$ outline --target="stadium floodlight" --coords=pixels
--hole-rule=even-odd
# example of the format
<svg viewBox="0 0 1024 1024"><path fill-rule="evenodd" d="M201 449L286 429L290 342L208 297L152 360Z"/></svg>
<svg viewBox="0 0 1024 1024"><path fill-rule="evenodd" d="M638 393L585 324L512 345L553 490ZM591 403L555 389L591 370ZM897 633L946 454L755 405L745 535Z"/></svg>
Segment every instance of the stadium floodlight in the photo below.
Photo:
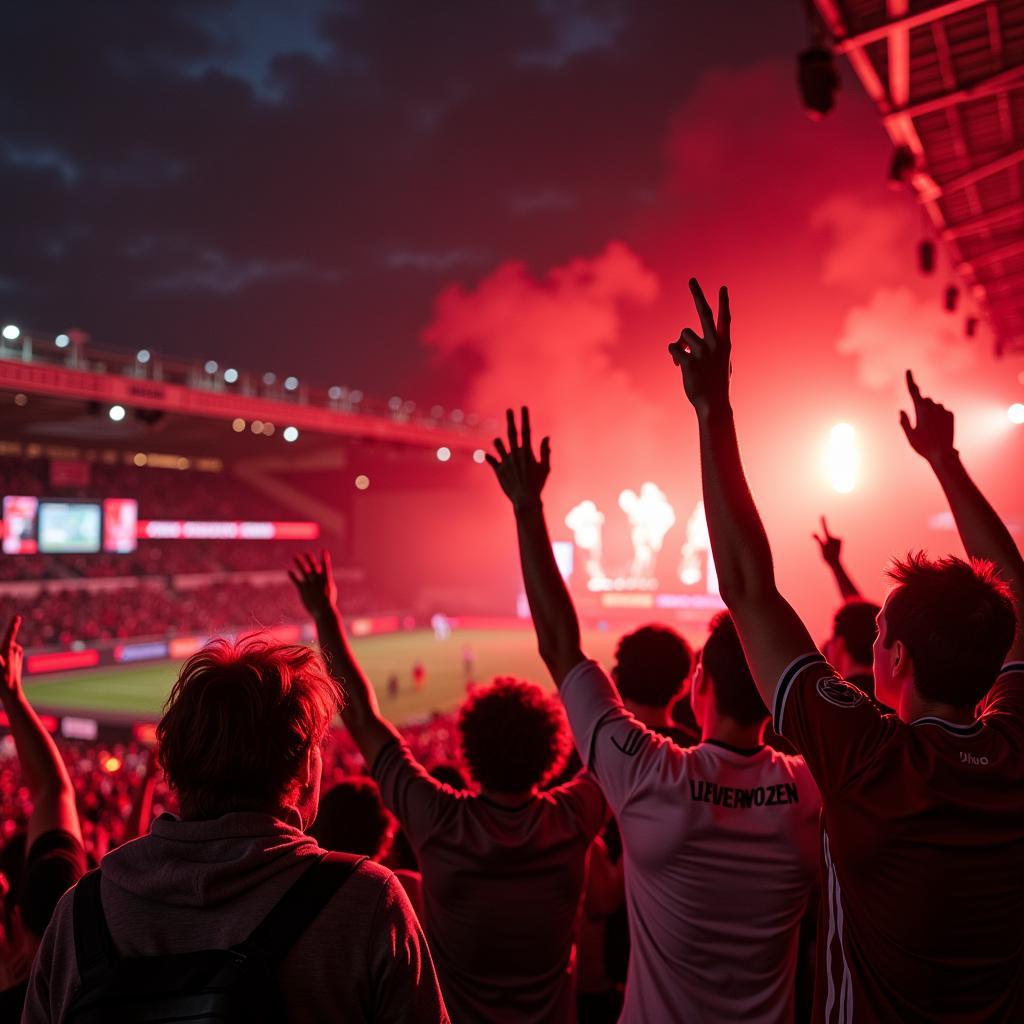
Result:
<svg viewBox="0 0 1024 1024"><path fill-rule="evenodd" d="M344 388L335 385L330 387L328 393L330 399L335 401L339 400L343 397L345 390Z"/></svg>
<svg viewBox="0 0 1024 1024"><path fill-rule="evenodd" d="M266 421L263 426L263 434L266 436L270 436L274 434L275 430L275 426L272 422Z"/></svg>
<svg viewBox="0 0 1024 1024"><path fill-rule="evenodd" d="M287 376L284 381L284 388L288 391L294 391L298 389L299 385L298 379L294 376Z"/></svg>
<svg viewBox="0 0 1024 1024"><path fill-rule="evenodd" d="M264 430L264 422L256 418L252 423L250 428L253 434L262 434Z"/></svg>
<svg viewBox="0 0 1024 1024"><path fill-rule="evenodd" d="M392 396L388 401L388 407L391 412L398 412L402 407L402 399L398 396Z"/></svg>
<svg viewBox="0 0 1024 1024"><path fill-rule="evenodd" d="M451 450L446 446L442 446L437 449L436 456L439 461L446 462L451 459Z"/></svg>
<svg viewBox="0 0 1024 1024"><path fill-rule="evenodd" d="M473 459L475 463L482 464L485 462L485 458L486 454L483 449L476 449L473 453Z"/></svg>
<svg viewBox="0 0 1024 1024"><path fill-rule="evenodd" d="M17 340L20 336L21 332L19 326L12 324L8 324L3 329L2 334L4 339L12 341Z"/></svg>
<svg viewBox="0 0 1024 1024"><path fill-rule="evenodd" d="M54 340L54 342L57 348L62 349L67 348L70 344L70 337L66 334L62 333L57 335Z"/></svg>
<svg viewBox="0 0 1024 1024"><path fill-rule="evenodd" d="M1008 409L1007 414L1010 422L1019 425L1024 424L1024 404L1020 403L1013 403Z"/></svg>
<svg viewBox="0 0 1024 1024"><path fill-rule="evenodd" d="M465 413L460 409L454 409L451 413L450 418L454 423L458 424L462 423L465 418Z"/></svg>
<svg viewBox="0 0 1024 1024"><path fill-rule="evenodd" d="M368 476L364 474L360 474L355 479L354 483L356 488L363 491L367 490L370 485L370 480Z"/></svg>
<svg viewBox="0 0 1024 1024"><path fill-rule="evenodd" d="M238 382L239 374L236 368L229 368L224 371L224 379L226 383L231 384Z"/></svg>
<svg viewBox="0 0 1024 1024"><path fill-rule="evenodd" d="M243 432L246 428L246 422L243 418L239 417L232 420L232 429L236 432Z"/></svg>
<svg viewBox="0 0 1024 1024"><path fill-rule="evenodd" d="M140 364L147 364L151 358L151 353L146 349L142 349L138 351L136 358Z"/></svg>
<svg viewBox="0 0 1024 1024"><path fill-rule="evenodd" d="M846 494L852 492L856 486L858 463L856 437L856 432L853 426L847 423L835 424L831 431L827 455L827 471L832 486L837 493Z"/></svg>
<svg viewBox="0 0 1024 1024"><path fill-rule="evenodd" d="M126 415L126 411L124 407L116 403L115 405L111 406L108 412L109 417L112 421L117 422L123 421Z"/></svg>
<svg viewBox="0 0 1024 1024"><path fill-rule="evenodd" d="M262 381L265 386L273 386L276 382L276 375L272 372L267 372L263 374Z"/></svg>
<svg viewBox="0 0 1024 1024"><path fill-rule="evenodd" d="M364 396L362 390L356 389L349 392L349 399L353 404L357 404L361 402Z"/></svg>
<svg viewBox="0 0 1024 1024"><path fill-rule="evenodd" d="M284 440L290 443L295 442L299 436L299 430L293 426L289 426L284 429L282 435Z"/></svg>
<svg viewBox="0 0 1024 1024"><path fill-rule="evenodd" d="M212 375L217 373L219 366L217 362L211 359L204 364L204 369L206 373Z"/></svg>
<svg viewBox="0 0 1024 1024"><path fill-rule="evenodd" d="M798 54L798 82L805 110L812 120L820 120L833 109L841 81L832 50L824 46L816 45Z"/></svg>

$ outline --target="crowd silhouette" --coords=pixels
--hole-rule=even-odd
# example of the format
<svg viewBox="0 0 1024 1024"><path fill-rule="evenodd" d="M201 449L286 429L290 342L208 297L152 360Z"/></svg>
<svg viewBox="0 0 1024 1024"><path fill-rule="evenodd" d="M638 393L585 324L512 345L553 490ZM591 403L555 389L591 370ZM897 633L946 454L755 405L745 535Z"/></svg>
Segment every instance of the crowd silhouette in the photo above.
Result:
<svg viewBox="0 0 1024 1024"><path fill-rule="evenodd" d="M535 1022L1024 1021L1024 642L1018 614L1024 599L1024 561L1008 530L965 470L954 443L954 415L906 379L912 411L899 413L907 443L930 467L947 500L968 557L911 555L894 561L882 605L864 598L843 566L841 542L823 521L815 537L842 599L822 651L776 585L772 551L744 473L730 399L732 348L729 294L722 288L716 312L691 280L697 322L668 347L698 426L703 498L725 611L714 618L697 654L669 627L653 624L622 638L610 674L584 653L577 613L553 554L542 501L553 449L547 436L535 446L528 408L512 413L488 460L510 505L538 648L558 693L512 677L475 687L456 714L410 732L387 721L349 643L329 554L295 558L290 582L317 631L319 652L259 635L212 642L183 665L158 729L156 755L128 747L129 781L104 778L94 750L58 749L23 693L20 615L14 613L0 652L0 691L16 753L0 767L0 798L5 808L2 1005L7 1018L41 1021L213 1020Z"/></svg>

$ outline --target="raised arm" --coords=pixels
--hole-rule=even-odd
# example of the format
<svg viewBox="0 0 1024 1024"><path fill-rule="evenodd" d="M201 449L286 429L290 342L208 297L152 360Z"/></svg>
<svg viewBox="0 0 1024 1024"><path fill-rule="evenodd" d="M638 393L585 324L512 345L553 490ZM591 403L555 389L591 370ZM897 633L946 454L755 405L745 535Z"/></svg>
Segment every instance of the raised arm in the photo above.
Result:
<svg viewBox="0 0 1024 1024"><path fill-rule="evenodd" d="M913 403L916 425L912 425L906 412L900 411L900 421L911 447L928 462L936 476L949 503L960 536L969 557L993 562L1011 588L1018 619L1018 628L1007 661L1024 660L1024 625L1021 620L1024 609L1024 560L1007 527L967 473L954 446L954 415L945 407L922 395L911 372L907 371L906 380Z"/></svg>
<svg viewBox="0 0 1024 1024"><path fill-rule="evenodd" d="M521 438L511 409L507 411L508 449L500 438L494 441L497 457L487 454L487 460L494 470L502 489L511 502L515 513L524 583L538 639L539 651L556 684L560 686L571 669L584 659L580 646L580 628L575 608L555 560L542 505L541 494L550 471L550 443L547 436L541 441L539 460L533 453L529 410L523 406Z"/></svg>
<svg viewBox="0 0 1024 1024"><path fill-rule="evenodd" d="M16 641L22 618L16 615L9 625L0 650L0 695L9 723L22 773L32 801L32 810L28 821L27 850L42 833L61 828L82 843L81 830L75 802L75 793L68 771L52 738L28 702L22 687L23 649Z"/></svg>
<svg viewBox="0 0 1024 1024"><path fill-rule="evenodd" d="M712 551L719 578L721 596L732 612L751 671L766 706L772 708L776 687L784 670L796 659L815 650L814 642L798 616L777 590L769 543L744 475L729 396L731 341L731 319L727 289L721 288L717 323L710 307L695 278L689 282L703 335L687 327L668 349L681 370L685 393L696 412L699 432L703 494Z"/></svg>
<svg viewBox="0 0 1024 1024"><path fill-rule="evenodd" d="M142 777L139 781L125 825L123 840L124 843L149 833L152 820L152 809L159 765L156 748L152 748L145 752L146 762Z"/></svg>
<svg viewBox="0 0 1024 1024"><path fill-rule="evenodd" d="M363 756L368 767L372 767L381 749L398 735L381 714L374 689L361 670L349 645L337 605L337 591L329 553L325 551L319 563L310 555L295 559L295 569L288 572L316 626L320 647L332 675L344 688L346 699L341 711L341 718Z"/></svg>
<svg viewBox="0 0 1024 1024"><path fill-rule="evenodd" d="M821 516L822 536L812 532L813 537L819 546L823 560L833 574L842 597L846 600L859 600L862 596L843 565L841 558L842 540L830 534L825 518Z"/></svg>

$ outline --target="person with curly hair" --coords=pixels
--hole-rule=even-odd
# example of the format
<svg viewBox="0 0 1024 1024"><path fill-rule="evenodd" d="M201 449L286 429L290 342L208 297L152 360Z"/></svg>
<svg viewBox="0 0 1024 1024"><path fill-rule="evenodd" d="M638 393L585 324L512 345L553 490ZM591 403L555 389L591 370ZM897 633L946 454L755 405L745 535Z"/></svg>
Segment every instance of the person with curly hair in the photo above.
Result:
<svg viewBox="0 0 1024 1024"><path fill-rule="evenodd" d="M344 685L348 699L341 716L377 782L385 806L396 816L416 854L421 869L423 922L448 1010L455 1023L476 1021L559 1024L576 1021L574 933L584 885L589 847L607 819L607 807L596 781L585 771L562 786L543 788L564 767L570 748L569 730L560 703L534 683L504 677L474 689L459 711L459 749L475 790L457 790L435 778L418 762L395 728L381 715L374 690L356 662L345 635L328 554L298 560L291 576L314 623L332 675Z"/></svg>

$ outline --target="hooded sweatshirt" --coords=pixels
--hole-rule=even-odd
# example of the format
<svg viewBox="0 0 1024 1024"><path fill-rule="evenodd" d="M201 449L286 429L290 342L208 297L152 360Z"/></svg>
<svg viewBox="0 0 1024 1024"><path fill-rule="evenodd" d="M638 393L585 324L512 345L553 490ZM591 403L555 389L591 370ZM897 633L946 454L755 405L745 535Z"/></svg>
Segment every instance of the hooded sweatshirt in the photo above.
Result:
<svg viewBox="0 0 1024 1024"><path fill-rule="evenodd" d="M116 951L125 958L229 947L245 939L322 851L314 840L291 825L268 814L241 812L206 821L181 821L167 814L154 821L151 833L110 852L101 864L101 899ZM288 1003L290 1021L448 1022L425 937L403 889L391 871L367 860L350 876L276 968L277 980ZM60 1021L79 984L73 933L73 889L62 897L44 937L30 980L23 1022Z"/></svg>

